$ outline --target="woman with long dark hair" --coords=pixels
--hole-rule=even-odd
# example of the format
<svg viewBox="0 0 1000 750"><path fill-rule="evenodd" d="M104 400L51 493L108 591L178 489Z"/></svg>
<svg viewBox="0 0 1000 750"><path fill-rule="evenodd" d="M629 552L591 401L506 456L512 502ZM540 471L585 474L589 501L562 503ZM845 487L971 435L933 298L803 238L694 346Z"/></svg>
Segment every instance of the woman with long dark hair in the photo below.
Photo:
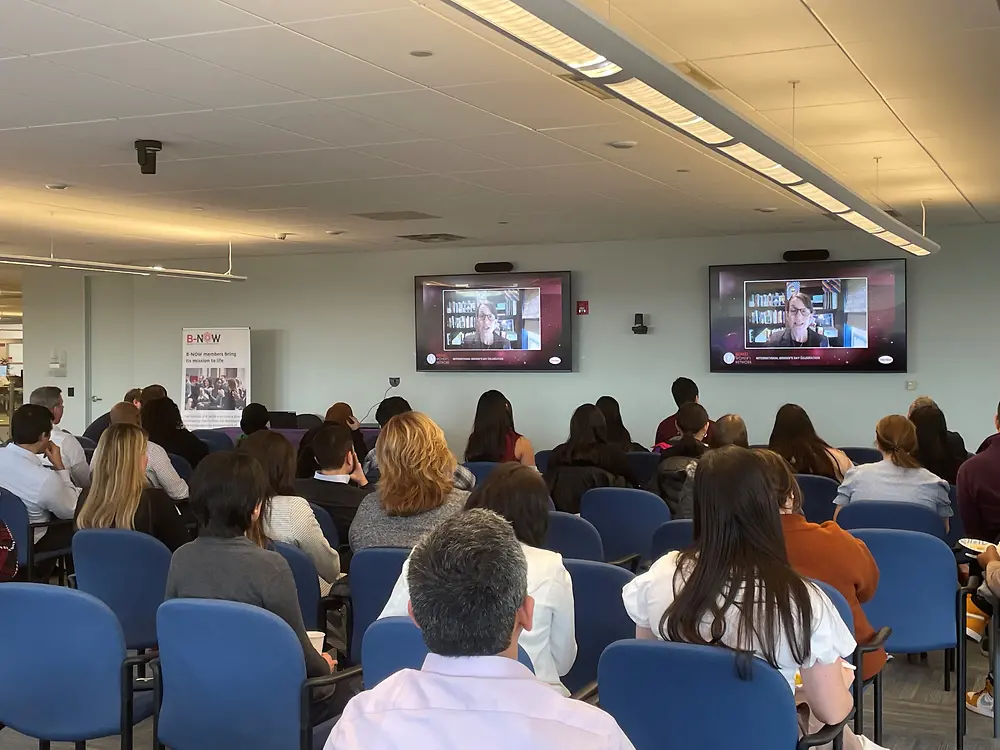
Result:
<svg viewBox="0 0 1000 750"><path fill-rule="evenodd" d="M801 695L816 720L830 724L842 721L854 707L842 660L851 656L857 644L829 599L818 587L799 576L789 565L781 525L762 460L747 449L731 446L706 453L699 463L694 486L694 545L687 550L670 552L656 561L650 570L623 588L624 605L636 625L636 637L732 648L742 675L752 668L751 657L758 657L780 671L794 693L796 672L802 675ZM754 606L747 606L748 592L752 592Z"/></svg>
<svg viewBox="0 0 1000 750"><path fill-rule="evenodd" d="M917 447L914 456L920 465L950 484L956 484L958 471L961 465L967 459L963 444L961 454L955 450L949 437L945 415L936 405L925 405L914 408L908 417L916 429Z"/></svg>
<svg viewBox="0 0 1000 750"><path fill-rule="evenodd" d="M174 401L167 397L163 397L148 401L144 401L140 411L141 426L147 433L150 441L158 445L168 453L183 457L194 469L209 452L207 445L185 428L178 408Z"/></svg>
<svg viewBox="0 0 1000 750"><path fill-rule="evenodd" d="M770 437L768 448L782 456L793 468L795 473L823 476L839 481L843 479L847 471L853 467L851 460L841 451L831 446L819 437L807 413L801 406L794 404L786 404L778 410Z"/></svg>
<svg viewBox="0 0 1000 750"><path fill-rule="evenodd" d="M595 405L601 412L605 419L608 442L617 446L626 452L648 452L647 448L633 441L629 431L625 426L621 415L619 402L611 396L602 396L597 400Z"/></svg>
<svg viewBox="0 0 1000 750"><path fill-rule="evenodd" d="M465 453L465 461L479 461L499 463L518 462L526 466L535 466L534 454L530 441L515 431L511 404L503 394L496 390L490 390L483 393L478 402L472 431L469 437Z"/></svg>

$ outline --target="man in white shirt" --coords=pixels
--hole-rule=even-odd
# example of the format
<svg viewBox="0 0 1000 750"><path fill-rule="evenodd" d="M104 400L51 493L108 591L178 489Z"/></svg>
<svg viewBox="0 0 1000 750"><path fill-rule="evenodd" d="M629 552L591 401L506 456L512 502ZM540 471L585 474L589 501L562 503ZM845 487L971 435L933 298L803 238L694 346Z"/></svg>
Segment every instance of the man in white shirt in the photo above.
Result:
<svg viewBox="0 0 1000 750"><path fill-rule="evenodd" d="M147 445L147 458L146 479L151 487L162 489L173 501L187 500L189 493L187 482L181 478L172 464L166 451L160 446L148 440ZM125 423L140 426L140 411L132 402L121 402L114 405L109 412L111 425Z"/></svg>
<svg viewBox="0 0 1000 750"><path fill-rule="evenodd" d="M25 505L30 523L48 523L53 515L60 519L73 519L81 490L73 485L69 472L64 464L60 449L50 438L52 430L52 415L47 408L39 405L27 404L16 410L11 421L11 440L0 452L0 486L19 497ZM68 547L73 530L71 523L47 528L36 528L34 534L34 548L36 552L51 551ZM41 455L47 459L52 468L44 466Z"/></svg>
<svg viewBox="0 0 1000 750"><path fill-rule="evenodd" d="M530 670L517 661L517 640L521 630L531 630L534 602L527 594L526 559L509 523L491 510L473 509L455 515L443 522L413 550L408 573L410 595L409 614L421 629L430 652L420 670L402 670L375 687L352 698L328 739L324 750L368 750L372 748L433 748L437 750L466 750L473 743L477 750L550 750L561 747L576 750L634 750L631 743L611 716L592 705L566 698L534 678Z"/></svg>
<svg viewBox="0 0 1000 750"><path fill-rule="evenodd" d="M89 487L91 483L90 467L83 449L76 437L58 426L64 414L64 404L61 389L55 386L42 386L34 390L30 395L30 403L48 408L51 414L53 426L51 433L51 442L58 446L61 452L64 464L68 470L73 483L78 487L85 488Z"/></svg>

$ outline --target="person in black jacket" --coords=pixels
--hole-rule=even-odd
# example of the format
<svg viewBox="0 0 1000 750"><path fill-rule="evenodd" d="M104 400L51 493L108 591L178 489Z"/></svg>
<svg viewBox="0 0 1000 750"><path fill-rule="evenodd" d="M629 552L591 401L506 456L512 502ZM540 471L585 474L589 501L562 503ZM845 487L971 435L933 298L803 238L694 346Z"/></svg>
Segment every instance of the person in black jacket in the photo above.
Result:
<svg viewBox="0 0 1000 750"><path fill-rule="evenodd" d="M672 443L661 454L661 458L655 475L650 481L648 488L658 494L665 502L669 508L673 518L691 518L694 510L681 500L690 467L695 466L708 447L704 443L710 425L707 411L699 403L691 402L680 407L677 414L677 424L682 435L681 439Z"/></svg>
<svg viewBox="0 0 1000 750"><path fill-rule="evenodd" d="M910 411L909 418L916 428L918 448L914 455L922 466L950 484L956 484L958 472L968 455L962 437L948 431L945 415L936 404L918 406Z"/></svg>
<svg viewBox="0 0 1000 750"><path fill-rule="evenodd" d="M180 456L187 460L192 468L196 468L199 462L209 454L208 446L184 427L178 407L168 396L143 402L140 412L140 420L151 441L163 448L167 453Z"/></svg>
<svg viewBox="0 0 1000 750"><path fill-rule="evenodd" d="M596 405L605 418L608 440L611 444L616 445L626 452L649 452L647 448L633 441L629 432L623 422L618 401L610 396L602 396L597 400Z"/></svg>
<svg viewBox="0 0 1000 750"><path fill-rule="evenodd" d="M582 495L589 489L607 486L636 487L636 482L625 453L621 448L609 442L604 416L596 406L588 403L577 408L570 421L570 433L568 441L553 449L544 477L557 510L579 514Z"/></svg>

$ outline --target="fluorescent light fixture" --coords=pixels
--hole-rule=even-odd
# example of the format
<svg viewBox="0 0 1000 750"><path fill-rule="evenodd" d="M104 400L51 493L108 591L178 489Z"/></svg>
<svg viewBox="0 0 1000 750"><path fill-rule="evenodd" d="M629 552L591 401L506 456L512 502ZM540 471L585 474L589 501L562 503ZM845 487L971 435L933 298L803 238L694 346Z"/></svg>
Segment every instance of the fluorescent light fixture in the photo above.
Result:
<svg viewBox="0 0 1000 750"><path fill-rule="evenodd" d="M166 273L158 273L157 278L179 279L190 280L211 281L216 282L229 283L234 280L244 280L240 277L223 278L221 274L218 278L213 278L202 276L189 276Z"/></svg>
<svg viewBox="0 0 1000 750"><path fill-rule="evenodd" d="M803 197L818 205L831 213L838 214L846 212L850 210L849 206L834 198L827 193L810 183L806 182L799 185L789 185L788 188L794 191Z"/></svg>
<svg viewBox="0 0 1000 750"><path fill-rule="evenodd" d="M598 78L612 75L621 71L620 67L509 0L453 0L456 4L497 28L590 78Z"/></svg>
<svg viewBox="0 0 1000 750"><path fill-rule="evenodd" d="M646 110L669 124L710 145L718 145L732 140L732 136L640 80L633 78L621 83L607 83L606 87L636 105Z"/></svg>
<svg viewBox="0 0 1000 750"><path fill-rule="evenodd" d="M750 168L784 185L801 182L801 177L747 145L742 143L719 147L720 151Z"/></svg>
<svg viewBox="0 0 1000 750"><path fill-rule="evenodd" d="M925 256L930 254L930 251L915 244L911 244L905 245L901 248L912 254L918 256Z"/></svg>
<svg viewBox="0 0 1000 750"><path fill-rule="evenodd" d="M68 265L60 264L58 267L65 270L72 270L88 272L96 272L113 273L129 275L145 276L149 276L150 272L129 271L117 269L90 267L85 267L73 265Z"/></svg>
<svg viewBox="0 0 1000 750"><path fill-rule="evenodd" d="M838 217L848 222L869 233L874 234L885 231L883 227L867 218L855 211L851 211L847 213L839 214Z"/></svg>
<svg viewBox="0 0 1000 750"><path fill-rule="evenodd" d="M895 234L889 231L885 231L874 235L878 238L898 247L904 247L909 244L911 244L910 241Z"/></svg>
<svg viewBox="0 0 1000 750"><path fill-rule="evenodd" d="M32 262L24 261L7 258L0 259L0 263L13 265L39 267L52 268L52 263Z"/></svg>
<svg viewBox="0 0 1000 750"><path fill-rule="evenodd" d="M224 281L245 281L246 277L224 273L142 266L76 259L59 258L1 253L0 264L50 268L57 266L62 269L80 271L86 273L98 272L140 276L162 276L172 278L181 278L197 280Z"/></svg>

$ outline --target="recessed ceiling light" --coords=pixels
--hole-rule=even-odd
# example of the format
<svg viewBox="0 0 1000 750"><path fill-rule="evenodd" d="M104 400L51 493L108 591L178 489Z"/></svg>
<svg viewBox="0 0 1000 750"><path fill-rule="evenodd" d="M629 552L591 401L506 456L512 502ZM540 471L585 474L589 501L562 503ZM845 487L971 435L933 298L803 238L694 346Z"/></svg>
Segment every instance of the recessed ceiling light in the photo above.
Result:
<svg viewBox="0 0 1000 750"><path fill-rule="evenodd" d="M613 141L608 144L612 147L618 149L629 149L633 148L638 145L638 142L633 140L616 140L618 141Z"/></svg>
<svg viewBox="0 0 1000 750"><path fill-rule="evenodd" d="M337 236L345 234L345 230L326 230L326 234L330 236Z"/></svg>
<svg viewBox="0 0 1000 750"><path fill-rule="evenodd" d="M409 53L411 56L419 58L426 58L431 57L434 55L433 51L425 50L414 50Z"/></svg>
<svg viewBox="0 0 1000 750"><path fill-rule="evenodd" d="M68 184L58 183L45 184L45 188L52 190L65 190L70 186L66 185Z"/></svg>
<svg viewBox="0 0 1000 750"><path fill-rule="evenodd" d="M681 168L676 170L677 173L688 173L692 170L685 168Z"/></svg>
<svg viewBox="0 0 1000 750"><path fill-rule="evenodd" d="M754 209L755 211L766 214L778 212L776 207L759 207Z"/></svg>
<svg viewBox="0 0 1000 750"><path fill-rule="evenodd" d="M204 209L203 207L199 206L195 206L190 210L197 211L203 211Z"/></svg>
<svg viewBox="0 0 1000 750"><path fill-rule="evenodd" d="M498 221L497 223L500 225L507 225L508 223L508 221Z"/></svg>

